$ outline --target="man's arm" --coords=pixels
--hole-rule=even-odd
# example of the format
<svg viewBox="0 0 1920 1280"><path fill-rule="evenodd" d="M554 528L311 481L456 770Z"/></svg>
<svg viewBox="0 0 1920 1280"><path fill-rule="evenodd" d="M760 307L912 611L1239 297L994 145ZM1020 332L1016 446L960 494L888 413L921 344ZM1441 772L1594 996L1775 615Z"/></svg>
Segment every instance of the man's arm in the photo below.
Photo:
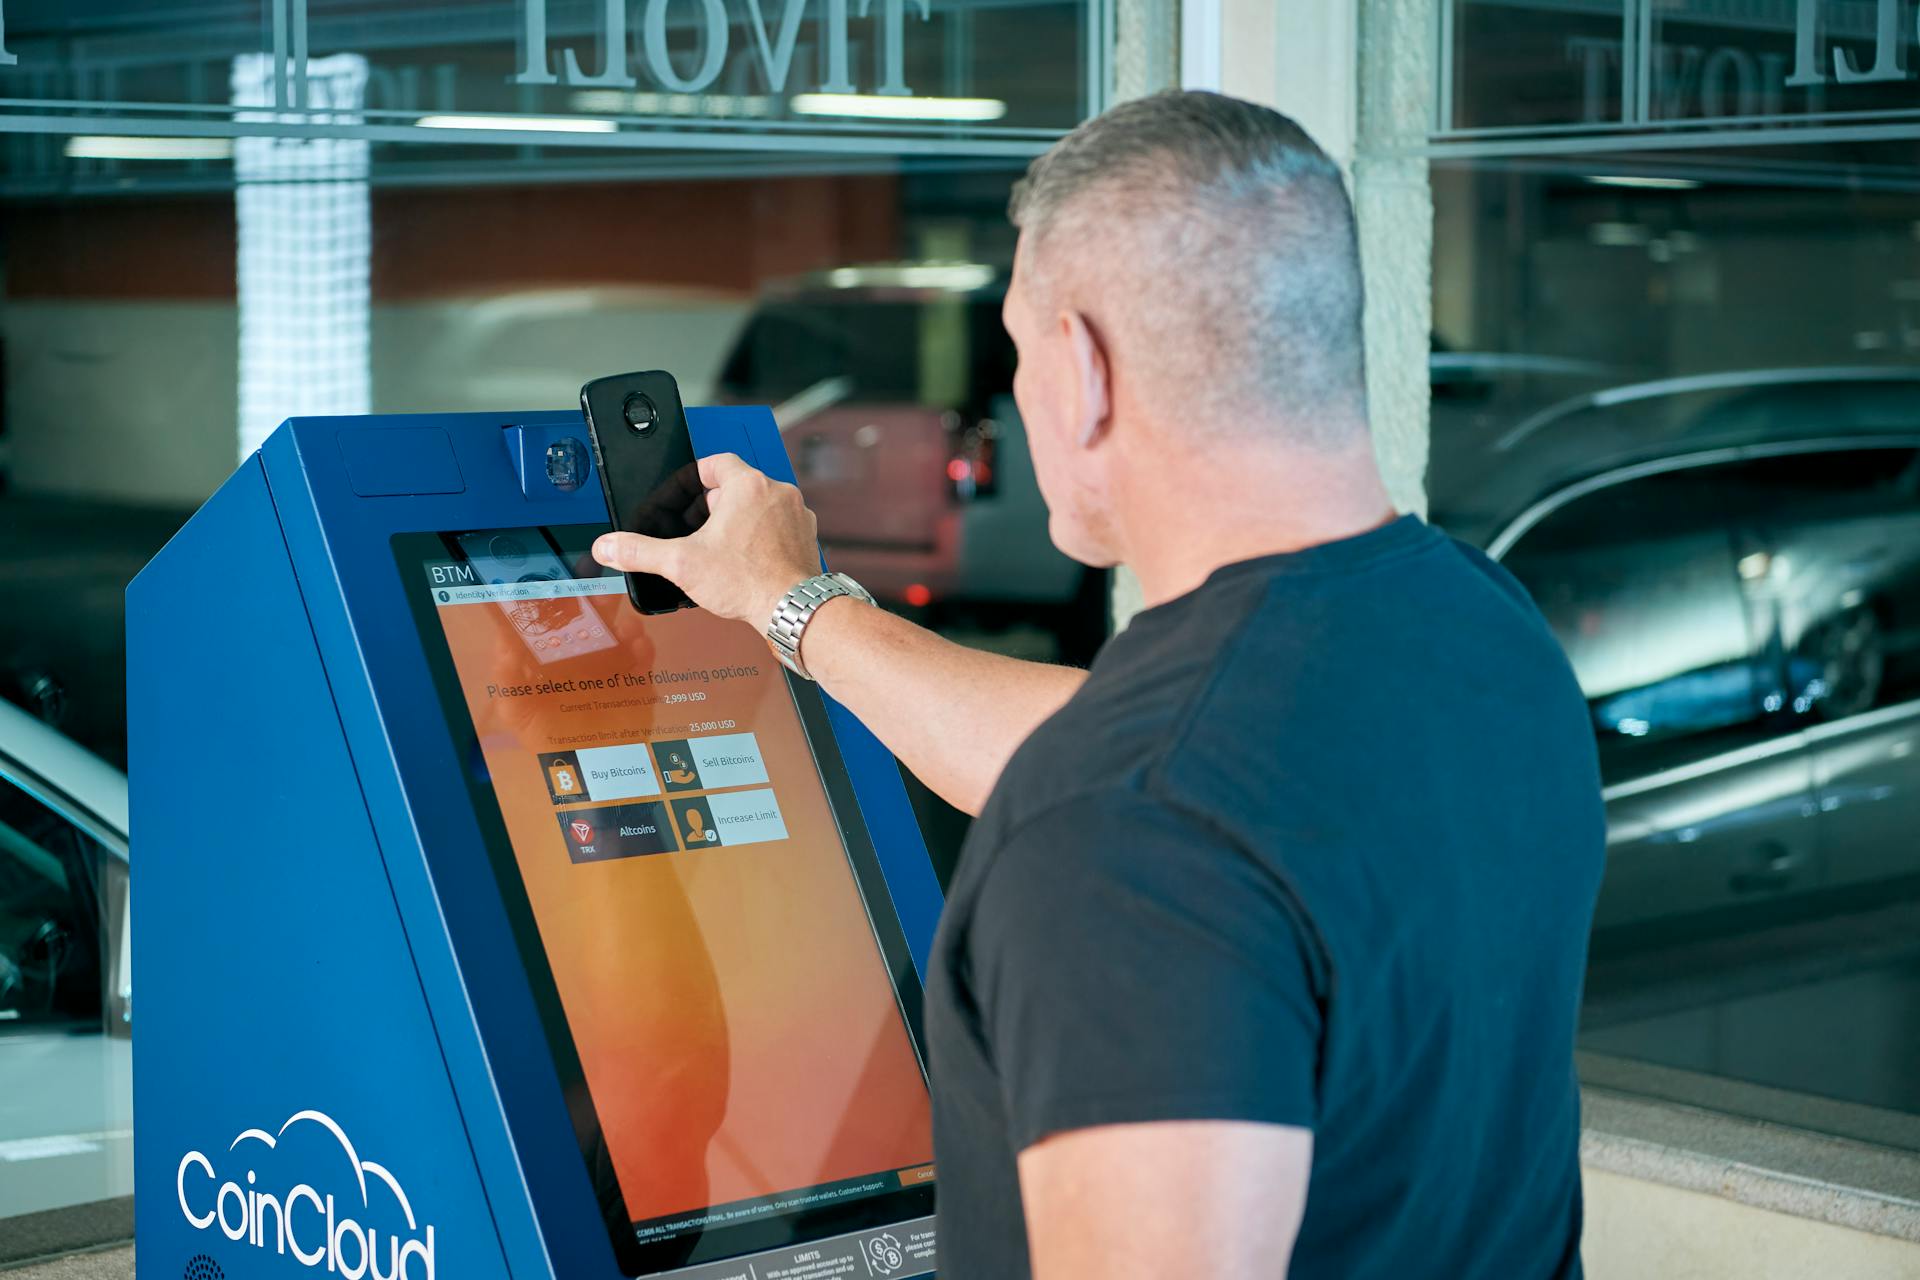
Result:
<svg viewBox="0 0 1920 1280"><path fill-rule="evenodd" d="M968 650L891 614L842 598L821 606L804 634L800 658L826 691L855 714L931 789L964 812L977 813L1012 753L1034 728L1067 701L1085 678L1085 672ZM820 570L816 523L794 486L771 480L731 453L702 458L699 467L709 518L696 533L671 541L624 533L606 535L595 544L595 557L612 568L665 575L703 608L764 631L781 596Z"/></svg>
<svg viewBox="0 0 1920 1280"><path fill-rule="evenodd" d="M800 657L825 690L855 713L914 774L957 809L977 815L1015 748L1078 690L1087 673L1077 669L1015 659L965 648L885 611L842 597L821 606L804 634Z"/></svg>
<svg viewBox="0 0 1920 1280"><path fill-rule="evenodd" d="M1068 1280L1096 1276L1109 1280L1158 1280L1170 1276L1258 1276L1284 1280L1306 1201L1313 1140L1310 1130L1294 1126L1232 1121L1163 1121L1084 1128L1047 1137L1019 1154L1018 1167L1034 1280Z"/></svg>

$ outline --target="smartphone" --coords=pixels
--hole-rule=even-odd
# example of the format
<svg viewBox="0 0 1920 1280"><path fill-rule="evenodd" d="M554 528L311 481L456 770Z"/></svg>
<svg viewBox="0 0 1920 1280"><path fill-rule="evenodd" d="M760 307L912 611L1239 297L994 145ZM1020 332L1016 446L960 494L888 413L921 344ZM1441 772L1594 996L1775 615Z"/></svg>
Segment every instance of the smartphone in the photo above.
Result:
<svg viewBox="0 0 1920 1280"><path fill-rule="evenodd" d="M590 381L581 389L581 400L613 529L661 538L684 537L704 523L707 504L677 383L669 373L656 370L615 375ZM635 609L644 614L661 614L688 607L693 603L670 580L651 574L627 573L628 595Z"/></svg>

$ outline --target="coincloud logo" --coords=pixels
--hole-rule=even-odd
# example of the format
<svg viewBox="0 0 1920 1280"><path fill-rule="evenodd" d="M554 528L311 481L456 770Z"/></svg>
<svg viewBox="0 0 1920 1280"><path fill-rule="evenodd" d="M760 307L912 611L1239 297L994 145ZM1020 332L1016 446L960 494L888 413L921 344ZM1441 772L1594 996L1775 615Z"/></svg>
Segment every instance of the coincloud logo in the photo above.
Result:
<svg viewBox="0 0 1920 1280"><path fill-rule="evenodd" d="M289 1117L274 1134L255 1127L242 1131L218 1161L199 1151L188 1151L179 1164L176 1180L179 1205L189 1225L200 1231L220 1230L230 1241L292 1258L306 1268L320 1268L350 1280L434 1280L435 1234L431 1223L421 1230L407 1195L392 1174L380 1164L361 1159L347 1135L333 1119L315 1110L302 1110ZM257 1165L272 1165L266 1158L296 1125L316 1125L336 1140L351 1181L317 1177L313 1180L334 1189L323 1192L305 1180L279 1191L270 1176L263 1191ZM385 1186L370 1194L370 1178ZM384 1232L372 1222L387 1222ZM389 1196L399 1214L385 1203ZM395 1229L404 1220L405 1232Z"/></svg>

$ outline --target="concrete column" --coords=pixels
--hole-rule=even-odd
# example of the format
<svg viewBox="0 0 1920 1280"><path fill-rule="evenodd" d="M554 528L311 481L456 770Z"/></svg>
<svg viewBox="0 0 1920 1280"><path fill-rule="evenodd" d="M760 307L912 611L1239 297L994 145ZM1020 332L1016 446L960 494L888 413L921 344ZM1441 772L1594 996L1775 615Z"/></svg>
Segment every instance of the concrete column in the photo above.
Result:
<svg viewBox="0 0 1920 1280"><path fill-rule="evenodd" d="M1435 88L1433 35L1436 0L1365 0L1359 6L1357 40L1357 130L1352 145L1352 182L1368 296L1366 323L1369 399L1376 450L1390 491L1401 510L1426 513L1425 477L1429 452L1433 208L1428 161L1418 152L1427 137Z"/></svg>
<svg viewBox="0 0 1920 1280"><path fill-rule="evenodd" d="M1417 153L1427 130L1434 89L1433 42L1435 0L1181 0L1179 65L1185 87L1212 89L1272 106L1298 120L1347 172L1356 211L1367 292L1366 337L1369 405L1377 454L1390 492L1400 509L1424 514L1429 432L1428 357L1431 331L1433 210L1426 158ZM1124 570L1115 574L1114 611L1116 630L1140 607L1137 582ZM1122 38L1128 29L1122 0Z"/></svg>
<svg viewBox="0 0 1920 1280"><path fill-rule="evenodd" d="M1139 97L1179 84L1179 0L1117 0L1115 16L1114 82L1110 101L1115 103Z"/></svg>
<svg viewBox="0 0 1920 1280"><path fill-rule="evenodd" d="M1298 120L1347 172L1358 221L1367 293L1366 338L1370 411L1377 451L1390 492L1401 509L1425 513L1429 395L1427 364L1431 331L1433 210L1427 162L1417 151L1425 141L1434 89L1433 40L1436 0L1291 0L1283 7L1266 0L1185 0L1189 7L1219 10L1220 83L1204 86L1273 106ZM1183 55L1187 68L1204 68L1206 60Z"/></svg>
<svg viewBox="0 0 1920 1280"><path fill-rule="evenodd" d="M1181 84L1181 0L1117 0L1112 102L1126 101ZM1138 579L1123 566L1112 574L1111 605L1113 629L1117 632L1143 605Z"/></svg>

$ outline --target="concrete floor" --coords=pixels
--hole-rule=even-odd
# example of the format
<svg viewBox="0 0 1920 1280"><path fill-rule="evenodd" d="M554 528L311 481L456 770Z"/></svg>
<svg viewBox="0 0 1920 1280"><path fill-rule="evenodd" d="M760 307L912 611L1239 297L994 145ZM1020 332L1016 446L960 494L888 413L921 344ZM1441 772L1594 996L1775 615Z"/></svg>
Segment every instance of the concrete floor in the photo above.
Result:
<svg viewBox="0 0 1920 1280"><path fill-rule="evenodd" d="M10 1270L0 1269L6 1280L129 1280L134 1274L134 1258L131 1244L80 1254Z"/></svg>
<svg viewBox="0 0 1920 1280"><path fill-rule="evenodd" d="M13 1031L0 1036L0 1208L8 1218L0 1228L0 1272L9 1280L26 1277L66 1280L132 1276L132 1250L124 1244L103 1252L81 1253L7 1272L9 1260L54 1254L101 1240L126 1240L132 1231L131 1046L125 1037L52 1031Z"/></svg>
<svg viewBox="0 0 1920 1280"><path fill-rule="evenodd" d="M132 1195L131 1041L124 1037L93 1033L17 1031L0 1036L0 1204L7 1216L24 1215ZM0 1241L0 1259L19 1254Z"/></svg>

